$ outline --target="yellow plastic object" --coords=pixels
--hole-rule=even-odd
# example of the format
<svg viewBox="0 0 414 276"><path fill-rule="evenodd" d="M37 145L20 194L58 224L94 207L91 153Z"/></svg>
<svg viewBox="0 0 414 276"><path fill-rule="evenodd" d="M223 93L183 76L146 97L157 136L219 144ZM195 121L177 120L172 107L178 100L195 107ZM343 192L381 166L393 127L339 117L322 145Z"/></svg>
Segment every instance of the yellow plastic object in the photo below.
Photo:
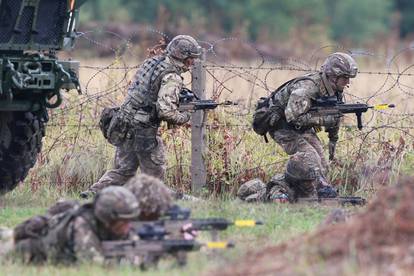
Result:
<svg viewBox="0 0 414 276"><path fill-rule="evenodd" d="M236 220L235 222L234 220L234 225L238 227L251 227L256 226L256 221L254 220Z"/></svg>
<svg viewBox="0 0 414 276"><path fill-rule="evenodd" d="M374 108L374 110L385 110L391 107L387 104L378 104L380 105L375 105Z"/></svg>
<svg viewBox="0 0 414 276"><path fill-rule="evenodd" d="M206 245L208 248L213 249L226 249L228 246L228 242L207 242Z"/></svg>

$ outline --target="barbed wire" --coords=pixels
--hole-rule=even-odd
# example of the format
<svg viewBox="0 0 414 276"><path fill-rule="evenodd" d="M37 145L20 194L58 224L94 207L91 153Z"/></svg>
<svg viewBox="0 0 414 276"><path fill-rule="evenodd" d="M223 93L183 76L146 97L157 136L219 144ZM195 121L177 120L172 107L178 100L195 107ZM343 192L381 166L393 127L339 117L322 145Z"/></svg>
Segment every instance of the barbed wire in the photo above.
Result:
<svg viewBox="0 0 414 276"><path fill-rule="evenodd" d="M221 108L217 115L207 117L204 126L209 133L230 131L232 151L240 146L252 129L250 116L259 97L268 94L288 79L298 75L317 72L320 62L323 58L320 53L328 48L345 51L356 56L381 58L369 51L349 51L339 45L328 45L312 51L308 59L268 57L257 47L249 42L234 37L219 39L211 42L203 40L203 45L207 45L207 52L210 56L203 66L207 75L206 88L215 100L227 99L239 102L239 107ZM82 73L91 76L81 84L85 93L80 96L67 96L62 107L50 112L50 121L46 126L52 130L46 132L48 141L43 150L47 158L58 146L66 149L65 158L74 154L75 148L88 150L92 149L99 150L95 144L99 129L98 122L101 109L109 105L120 105L119 101L125 94L130 84L132 74L139 68L140 64L132 64L127 55L134 55L129 47L131 40L113 32L106 32L119 39L123 51L112 45L107 45L90 36L97 30L83 32L81 37L95 47L102 47L111 51L113 55L111 61L103 65L92 65L84 64L80 66ZM392 111L375 111L364 117L366 125L362 131L348 132L356 128L356 119L348 115L347 124L342 124L340 128L347 135L338 141L338 145L357 139L365 141L380 131L395 130L413 139L411 132L414 128L413 120L414 114L406 108L414 94L414 73L414 65L399 64L398 60L411 48L399 51L395 56L385 61L385 70L359 70L358 76L375 77L372 81L365 80L367 88L373 90L360 92L355 89L345 93L349 100L368 103L374 100L381 100L382 95L398 101L404 106ZM245 44L247 49L256 55L239 64L234 64L234 59L222 59L227 43ZM285 157L278 161L264 162L270 156L262 156L263 160L254 160L258 165L243 170L252 171L285 162ZM164 37L167 35L150 28L147 32ZM183 163L168 166L169 171L178 166L187 166ZM181 139L190 140L188 132L183 135ZM106 86L101 88L103 78L106 82ZM273 74L287 73L280 77ZM210 153L220 155L221 151ZM256 143L252 147L258 147Z"/></svg>

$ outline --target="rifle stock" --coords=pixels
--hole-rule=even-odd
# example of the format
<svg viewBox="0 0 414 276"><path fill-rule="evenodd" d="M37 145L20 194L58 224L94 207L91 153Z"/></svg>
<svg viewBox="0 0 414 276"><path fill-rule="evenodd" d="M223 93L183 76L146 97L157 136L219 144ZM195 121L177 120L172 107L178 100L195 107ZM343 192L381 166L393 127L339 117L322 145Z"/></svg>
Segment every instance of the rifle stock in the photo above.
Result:
<svg viewBox="0 0 414 276"><path fill-rule="evenodd" d="M196 251L203 247L214 249L225 249L234 247L233 243L222 241L218 241L203 243L198 242L194 240L174 239L167 239L163 240L141 240L135 241L131 240L115 241L103 241L101 245L104 257L107 259L113 259L132 258L136 256L144 256L148 255L155 256L161 256L165 254L174 254L180 252L187 252Z"/></svg>
<svg viewBox="0 0 414 276"><path fill-rule="evenodd" d="M149 254L154 255L158 255L169 254L177 252L185 252L199 250L203 244L193 240L161 240L141 241L126 240L124 241L103 241L101 245L102 247L104 257L109 259L112 258L119 258L135 256L140 256Z"/></svg>

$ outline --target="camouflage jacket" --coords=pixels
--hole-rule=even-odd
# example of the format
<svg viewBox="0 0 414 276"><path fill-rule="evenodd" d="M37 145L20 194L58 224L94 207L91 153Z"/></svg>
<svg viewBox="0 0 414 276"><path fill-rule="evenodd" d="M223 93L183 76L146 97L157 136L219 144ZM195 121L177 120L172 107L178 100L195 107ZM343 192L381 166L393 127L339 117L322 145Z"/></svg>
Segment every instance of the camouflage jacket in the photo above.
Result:
<svg viewBox="0 0 414 276"><path fill-rule="evenodd" d="M244 201L251 202L267 202L279 197L282 194L287 195L290 202L294 202L297 197L303 197L312 196L314 191L315 190L313 186L309 187L305 186L305 182L302 186L292 185L287 182L284 174L279 173L273 176L269 182L265 185L260 179L254 179L242 184L237 193L237 196Z"/></svg>
<svg viewBox="0 0 414 276"><path fill-rule="evenodd" d="M28 237L17 241L15 247L16 253L27 263L31 262L40 263L48 261L54 264L71 264L77 262L93 262L99 264L103 264L105 260L101 248L101 241L119 239L128 237L115 237L107 231L105 227L97 220L93 212L93 204L85 204L77 207L70 208L52 215L48 212L46 228L46 233L42 234L38 231L39 235ZM27 226L32 227L26 222Z"/></svg>
<svg viewBox="0 0 414 276"><path fill-rule="evenodd" d="M295 196L293 190L289 186L285 179L284 174L276 174L266 185L259 179L254 179L247 182L241 185L236 195L241 199L248 202L266 202L271 200L281 194L284 194L293 199Z"/></svg>
<svg viewBox="0 0 414 276"><path fill-rule="evenodd" d="M133 82L128 91L128 95L121 107L121 111L130 122L134 125L157 127L162 120L166 121L170 124L175 124L180 125L189 121L190 117L189 112L182 112L178 111L179 101L179 93L183 87L183 79L180 75L187 70L183 63L167 56L157 56L148 59L141 65L136 74Z"/></svg>
<svg viewBox="0 0 414 276"><path fill-rule="evenodd" d="M334 91L326 78L320 72L312 74L306 76L307 79L300 80L288 86L289 92L289 97L286 105L284 114L287 122L292 124L300 128L305 127L319 127L323 126L323 116L312 114L308 112L312 105L313 101L319 98L329 96L335 96L341 101L343 97L342 92ZM338 141L339 119L334 126L325 127L325 129L328 133L331 141Z"/></svg>

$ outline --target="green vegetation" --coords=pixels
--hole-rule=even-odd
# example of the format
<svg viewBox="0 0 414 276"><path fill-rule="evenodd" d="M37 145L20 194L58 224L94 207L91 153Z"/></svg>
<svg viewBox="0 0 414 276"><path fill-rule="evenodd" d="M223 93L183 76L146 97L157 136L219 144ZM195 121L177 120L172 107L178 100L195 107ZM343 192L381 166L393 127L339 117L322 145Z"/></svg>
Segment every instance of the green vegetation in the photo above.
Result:
<svg viewBox="0 0 414 276"><path fill-rule="evenodd" d="M179 202L184 206L190 207L194 218L217 217L224 217L230 219L241 219L252 218L264 221L265 225L252 228L230 228L221 233L222 239L236 242L236 248L215 253L207 251L190 253L189 265L183 269L176 269L170 270L174 263L172 259L161 263L159 270L141 274L155 275L168 273L168 275L196 275L215 266L222 265L226 262L241 256L248 250L284 241L302 233L313 230L323 219L329 210L327 207L317 206L312 207L304 205L300 206L264 204L244 204L236 200L200 202ZM73 195L64 193L52 188L46 194L44 188L32 193L27 186L22 186L5 196L0 203L0 226L12 227L30 216L43 213L47 205L53 203L58 197L73 197ZM80 267L58 267L46 266L42 267L30 266L26 267L8 262L0 265L1 275L102 275L109 272L113 275L136 275L138 270L131 267L111 268L107 270L98 266L85 265ZM204 241L211 240L209 233L202 233L199 240Z"/></svg>
<svg viewBox="0 0 414 276"><path fill-rule="evenodd" d="M173 33L185 26L195 28L194 32L201 33L207 31L219 34L247 34L247 40L283 41L293 34L305 36L309 39L317 34L321 38L326 36L333 40L360 44L389 32L393 24L397 22L402 38L412 32L414 23L414 2L406 0L366 0L362 1L354 0L282 0L278 1L268 0L241 0L237 1L221 0L202 1L198 0L183 0L179 1L169 0L89 0L82 11L82 21L92 20L145 23L158 27L163 31Z"/></svg>

